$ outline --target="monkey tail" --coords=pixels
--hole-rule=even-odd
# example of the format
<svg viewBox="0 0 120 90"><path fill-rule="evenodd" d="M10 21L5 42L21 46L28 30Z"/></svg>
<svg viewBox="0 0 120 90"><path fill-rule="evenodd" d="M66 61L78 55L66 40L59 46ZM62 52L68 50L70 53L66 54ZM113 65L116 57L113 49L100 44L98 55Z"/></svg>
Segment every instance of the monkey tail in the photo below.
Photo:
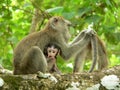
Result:
<svg viewBox="0 0 120 90"><path fill-rule="evenodd" d="M89 72L92 72L95 67L98 57L98 49L97 42L97 38L95 34L93 34L91 38L91 42L92 54L92 59L93 59L91 67L89 70Z"/></svg>

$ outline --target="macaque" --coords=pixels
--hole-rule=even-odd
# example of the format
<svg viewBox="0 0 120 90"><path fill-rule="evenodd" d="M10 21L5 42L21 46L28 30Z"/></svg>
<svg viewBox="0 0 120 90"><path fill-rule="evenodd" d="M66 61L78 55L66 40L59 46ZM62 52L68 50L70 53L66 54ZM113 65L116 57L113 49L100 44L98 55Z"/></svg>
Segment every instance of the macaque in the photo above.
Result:
<svg viewBox="0 0 120 90"><path fill-rule="evenodd" d="M60 56L64 59L66 60L70 58L75 54L78 52L79 52L83 51L86 46L90 43L91 39L91 37L94 33L94 31L92 30L86 30L79 34L78 34L77 38L78 40L77 42L75 38L76 43L68 44L68 40L70 39L69 27L71 26L71 23L67 20L62 17L57 16L53 16L55 17L50 18L43 30L38 31L40 32L35 32L28 35L20 41L14 50L13 59L14 69L14 73L15 75L24 74L30 74L37 73L39 71L45 73L47 70L47 61L43 53L45 46L51 42L52 42L59 46L61 50ZM78 38L82 36L82 38Z"/></svg>
<svg viewBox="0 0 120 90"><path fill-rule="evenodd" d="M52 73L56 73L61 74L60 70L58 68L56 63L57 55L60 54L60 48L56 45L53 43L49 43L49 44L45 46L44 50L44 54L46 58L48 66L48 72Z"/></svg>
<svg viewBox="0 0 120 90"><path fill-rule="evenodd" d="M92 64L88 72L92 72L94 70L95 66L98 65L97 69L100 70L101 70L108 67L108 60L106 51L105 47L103 43L100 39L97 34L95 34L91 36L91 42L89 42L89 44L82 50L76 54L76 56L74 64L74 68L73 72L76 73L83 70L83 68L85 61L86 58L90 58L88 57L90 53L91 53L93 61L92 60ZM76 42L79 41L80 37L75 40L77 41L73 41L71 44ZM82 40L82 36L81 34L81 38ZM97 64L95 63L97 62Z"/></svg>

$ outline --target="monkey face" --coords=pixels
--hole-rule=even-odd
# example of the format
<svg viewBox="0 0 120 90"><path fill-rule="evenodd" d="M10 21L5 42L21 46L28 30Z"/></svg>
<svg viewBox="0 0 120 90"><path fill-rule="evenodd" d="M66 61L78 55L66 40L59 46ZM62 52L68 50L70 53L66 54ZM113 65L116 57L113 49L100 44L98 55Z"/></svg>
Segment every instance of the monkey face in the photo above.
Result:
<svg viewBox="0 0 120 90"><path fill-rule="evenodd" d="M53 47L52 45L52 47L48 47L47 51L48 53L48 58L51 59L55 59L56 56L58 52L58 49Z"/></svg>
<svg viewBox="0 0 120 90"><path fill-rule="evenodd" d="M63 36L66 42L68 42L71 36L70 32L69 31L69 27L71 26L71 22L61 17L59 17L55 16L57 17L52 17L50 20L49 24L51 28L61 33Z"/></svg>
<svg viewBox="0 0 120 90"><path fill-rule="evenodd" d="M50 26L55 30L59 31L64 32L67 30L69 30L67 29L71 26L71 22L67 20L66 20L62 17L54 16L56 17L52 17L49 22Z"/></svg>

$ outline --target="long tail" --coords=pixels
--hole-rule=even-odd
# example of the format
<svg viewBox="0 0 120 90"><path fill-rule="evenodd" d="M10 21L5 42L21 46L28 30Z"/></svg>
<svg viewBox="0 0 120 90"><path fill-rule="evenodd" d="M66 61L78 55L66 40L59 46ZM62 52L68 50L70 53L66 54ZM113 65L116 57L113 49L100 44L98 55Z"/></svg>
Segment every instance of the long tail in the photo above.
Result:
<svg viewBox="0 0 120 90"><path fill-rule="evenodd" d="M97 38L95 34L93 34L91 38L91 42L92 52L92 60L93 58L92 64L88 72L92 72L96 65L96 63L98 59L98 51Z"/></svg>

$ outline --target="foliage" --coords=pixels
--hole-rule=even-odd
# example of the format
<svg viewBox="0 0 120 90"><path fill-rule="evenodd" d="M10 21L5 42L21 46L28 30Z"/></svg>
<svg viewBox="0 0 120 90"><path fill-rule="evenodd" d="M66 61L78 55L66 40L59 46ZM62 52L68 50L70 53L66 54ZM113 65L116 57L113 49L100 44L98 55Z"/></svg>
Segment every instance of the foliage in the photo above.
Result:
<svg viewBox="0 0 120 90"><path fill-rule="evenodd" d="M72 38L81 30L87 28L87 26L93 22L95 31L96 31L101 38L105 43L107 47L108 55L110 59L111 63L111 65L115 65L120 63L120 51L119 53L120 47L120 22L120 1L118 0L71 0L43 0L30 0L32 1L26 0L0 0L0 43L1 41L0 48L0 62L5 68L12 69L12 64L13 50L14 48L21 39L28 34L30 29L32 18L34 12L34 8L35 6L30 2L32 2L36 1L38 5L41 10L49 12L52 15L60 15L71 21L74 25L75 27L70 30L71 33L73 37ZM61 68L65 68L65 66L62 66L64 65L60 63L59 65ZM71 60L70 63L72 62Z"/></svg>

